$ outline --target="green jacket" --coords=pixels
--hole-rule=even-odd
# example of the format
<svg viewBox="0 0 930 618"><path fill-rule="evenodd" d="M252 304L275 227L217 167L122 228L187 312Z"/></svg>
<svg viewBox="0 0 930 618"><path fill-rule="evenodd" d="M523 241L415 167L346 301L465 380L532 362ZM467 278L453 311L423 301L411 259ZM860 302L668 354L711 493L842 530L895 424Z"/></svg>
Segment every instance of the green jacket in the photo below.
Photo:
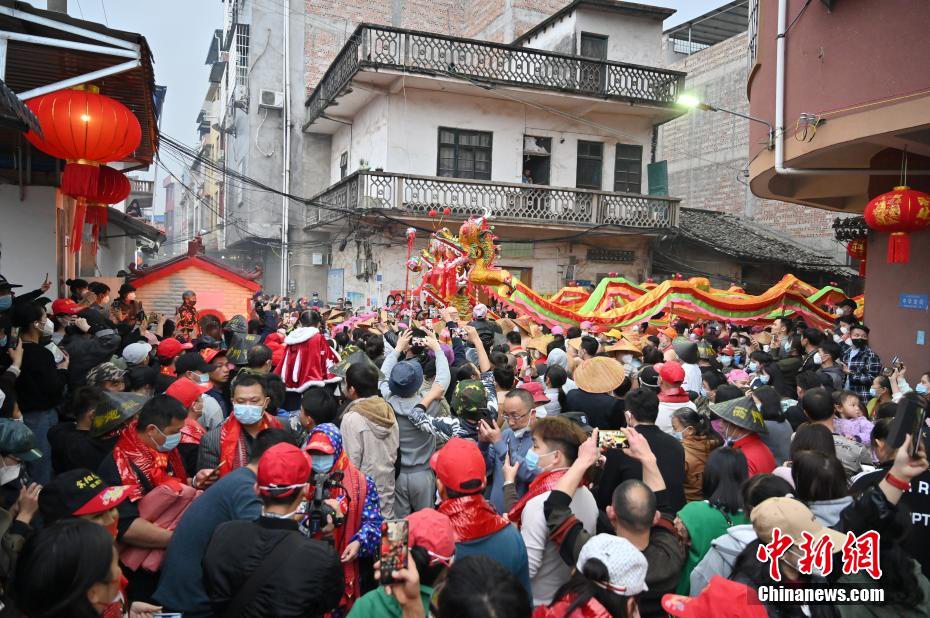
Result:
<svg viewBox="0 0 930 618"><path fill-rule="evenodd" d="M402 609L396 600L385 592L384 587L379 587L362 596L353 606L349 614L349 618L380 618L384 617L397 618L402 618ZM425 614L430 616L430 603L433 593L433 587L421 585L420 592Z"/></svg>
<svg viewBox="0 0 930 618"><path fill-rule="evenodd" d="M749 524L749 520L744 513L726 514L721 510L712 506L706 501L689 502L677 515L688 530L691 542L688 552L687 559L676 590L677 594L688 595L690 591L690 576L692 571L708 552L714 539L726 533L727 529L734 525Z"/></svg>

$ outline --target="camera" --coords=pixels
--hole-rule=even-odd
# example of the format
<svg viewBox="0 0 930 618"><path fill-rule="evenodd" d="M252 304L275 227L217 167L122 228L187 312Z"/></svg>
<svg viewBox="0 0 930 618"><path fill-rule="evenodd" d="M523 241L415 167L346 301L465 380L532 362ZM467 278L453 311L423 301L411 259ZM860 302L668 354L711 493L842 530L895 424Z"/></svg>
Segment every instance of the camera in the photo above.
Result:
<svg viewBox="0 0 930 618"><path fill-rule="evenodd" d="M341 489L346 493L345 489L341 482L343 476L342 472L335 472L331 474L325 473L315 474L313 478L314 492L305 512L306 516L302 527L306 527L306 534L311 535L319 533L327 524L327 519L331 517L334 527L338 528L344 524L344 517L325 502L327 490L336 488Z"/></svg>

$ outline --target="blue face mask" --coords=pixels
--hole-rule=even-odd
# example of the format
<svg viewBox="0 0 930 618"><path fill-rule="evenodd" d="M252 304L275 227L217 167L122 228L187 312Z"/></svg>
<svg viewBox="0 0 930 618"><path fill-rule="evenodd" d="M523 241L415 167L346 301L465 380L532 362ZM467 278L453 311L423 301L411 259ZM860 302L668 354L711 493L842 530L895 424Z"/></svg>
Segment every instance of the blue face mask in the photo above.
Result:
<svg viewBox="0 0 930 618"><path fill-rule="evenodd" d="M165 438L165 442L161 445L157 446L157 450L161 452L169 452L176 448L180 443L181 438L181 434L177 433L172 435L168 435L164 434L160 429L159 431Z"/></svg>
<svg viewBox="0 0 930 618"><path fill-rule="evenodd" d="M876 397L877 395L877 389L873 387L869 389L869 393L870 397Z"/></svg>
<svg viewBox="0 0 930 618"><path fill-rule="evenodd" d="M541 457L551 455L556 451L553 451L540 455L531 449L529 450L524 458L525 465L527 470L532 471L539 469L539 461Z"/></svg>
<svg viewBox="0 0 930 618"><path fill-rule="evenodd" d="M199 384L207 384L210 380L209 374L204 374L193 372L194 377L193 381Z"/></svg>
<svg viewBox="0 0 930 618"><path fill-rule="evenodd" d="M334 464L334 454L311 454L312 464L312 468L314 472L321 473L328 473L332 468Z"/></svg>
<svg viewBox="0 0 930 618"><path fill-rule="evenodd" d="M236 419L243 425L252 425L259 422L262 418L263 410L262 406L245 404L234 404L233 409L233 413Z"/></svg>
<svg viewBox="0 0 930 618"><path fill-rule="evenodd" d="M770 378L768 375L764 374L760 374L757 378L760 383L765 385L769 383Z"/></svg>
<svg viewBox="0 0 930 618"><path fill-rule="evenodd" d="M928 394L928 388L924 384L920 383L916 385L914 390L919 394L925 395Z"/></svg>
<svg viewBox="0 0 930 618"><path fill-rule="evenodd" d="M726 355L720 355L719 360L720 364L724 367L729 367L734 359L730 356Z"/></svg>
<svg viewBox="0 0 930 618"><path fill-rule="evenodd" d="M9 309L12 305L13 300L12 295L8 295L0 297L0 311L5 311Z"/></svg>
<svg viewBox="0 0 930 618"><path fill-rule="evenodd" d="M683 436L682 432L678 431L671 431L670 435L675 438L679 441L683 441Z"/></svg>
<svg viewBox="0 0 930 618"><path fill-rule="evenodd" d="M759 369L759 363L755 361L751 361L748 365L748 370L752 373L756 373Z"/></svg>

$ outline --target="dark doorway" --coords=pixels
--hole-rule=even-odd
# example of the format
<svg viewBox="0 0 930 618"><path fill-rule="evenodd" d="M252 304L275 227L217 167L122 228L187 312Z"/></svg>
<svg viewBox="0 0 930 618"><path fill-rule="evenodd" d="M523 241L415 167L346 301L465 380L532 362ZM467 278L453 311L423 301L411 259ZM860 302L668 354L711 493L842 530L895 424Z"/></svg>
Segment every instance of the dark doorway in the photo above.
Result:
<svg viewBox="0 0 930 618"><path fill-rule="evenodd" d="M602 62L590 63L582 62L580 66L579 87L582 90L598 92L604 92L606 83L606 64L602 63L607 60L607 36L582 32L580 39L580 50L579 55L585 58L601 61Z"/></svg>

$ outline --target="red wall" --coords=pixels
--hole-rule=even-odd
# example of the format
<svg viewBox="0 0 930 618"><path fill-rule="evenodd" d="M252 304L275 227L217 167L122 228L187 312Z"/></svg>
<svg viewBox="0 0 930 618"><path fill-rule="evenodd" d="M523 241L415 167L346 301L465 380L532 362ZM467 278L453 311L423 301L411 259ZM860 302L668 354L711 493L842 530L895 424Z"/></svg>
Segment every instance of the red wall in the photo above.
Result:
<svg viewBox="0 0 930 618"><path fill-rule="evenodd" d="M930 371L930 312L898 308L899 293L930 294L930 230L910 235L910 260L908 264L887 264L886 257L888 234L870 232L868 245L867 274L865 282L865 323L870 327L870 342L886 366L897 353L908 367L907 377L912 387L923 372ZM926 338L924 346L916 343L918 330L923 330Z"/></svg>
<svg viewBox="0 0 930 618"><path fill-rule="evenodd" d="M927 60L930 56L930 37L926 34L930 21L930 2L922 0L838 0L829 12L823 3L814 0L790 30L786 38L785 127L791 134L801 112L822 113L930 88L930 72L927 68ZM774 121L775 57L778 0L760 0L759 38L757 60L760 65L750 84L750 108L753 116ZM765 126L750 122L751 145L765 140ZM807 0L788 0L787 24L797 16Z"/></svg>

